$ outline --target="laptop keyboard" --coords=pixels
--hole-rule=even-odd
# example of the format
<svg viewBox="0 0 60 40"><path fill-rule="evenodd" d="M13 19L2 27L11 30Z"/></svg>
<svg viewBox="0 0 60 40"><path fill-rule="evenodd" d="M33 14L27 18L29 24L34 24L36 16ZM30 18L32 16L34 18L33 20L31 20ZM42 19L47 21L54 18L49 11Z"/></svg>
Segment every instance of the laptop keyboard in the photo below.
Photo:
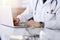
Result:
<svg viewBox="0 0 60 40"><path fill-rule="evenodd" d="M11 26L3 24L0 24L6 27L17 28L27 28L27 27L23 25Z"/></svg>

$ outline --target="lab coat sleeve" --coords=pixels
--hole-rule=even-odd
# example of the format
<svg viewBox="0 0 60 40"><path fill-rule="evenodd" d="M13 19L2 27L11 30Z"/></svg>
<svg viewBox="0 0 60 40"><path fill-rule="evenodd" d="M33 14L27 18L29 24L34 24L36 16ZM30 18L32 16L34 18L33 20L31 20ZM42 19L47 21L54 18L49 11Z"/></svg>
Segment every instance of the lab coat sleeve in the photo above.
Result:
<svg viewBox="0 0 60 40"><path fill-rule="evenodd" d="M24 22L31 18L33 16L33 12L31 11L33 11L31 3L30 2L32 1L28 1L26 9L22 14L17 16L18 19L19 17L20 21L20 22Z"/></svg>
<svg viewBox="0 0 60 40"><path fill-rule="evenodd" d="M19 17L20 21L21 22L22 22L26 21L32 17L32 13L31 10L30 11L28 7L22 14L17 16L18 19Z"/></svg>
<svg viewBox="0 0 60 40"><path fill-rule="evenodd" d="M45 27L55 29L60 29L60 5L58 5L56 13L56 19L48 21L45 23ZM59 4L60 4L60 3L59 2Z"/></svg>

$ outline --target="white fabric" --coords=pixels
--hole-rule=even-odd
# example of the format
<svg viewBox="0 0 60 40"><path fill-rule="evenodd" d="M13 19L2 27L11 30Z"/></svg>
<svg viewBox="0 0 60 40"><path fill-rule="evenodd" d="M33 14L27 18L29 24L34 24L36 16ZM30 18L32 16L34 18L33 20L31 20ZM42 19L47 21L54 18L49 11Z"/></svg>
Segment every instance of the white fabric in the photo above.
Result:
<svg viewBox="0 0 60 40"><path fill-rule="evenodd" d="M39 0L38 6L37 6L36 14L34 14L34 7L35 7L35 2L36 0L33 0L31 4L31 8L29 10L31 10L32 11L31 8L33 9L33 17L35 22L36 21L36 22L41 22L41 21L45 23L45 28L48 27L48 28L52 28L54 29L57 28L57 29L60 29L60 8L59 7L60 7L60 0L57 0L58 2L57 6L56 6L56 9L58 9L57 11L55 10L56 13L56 16L55 17L53 17L54 16L54 14L51 14L51 9L54 9L55 8L55 0L54 1L53 3L54 5L52 5L50 3L52 0L48 0L45 2L45 4L42 4L42 0ZM45 31L44 31L48 35L46 36L47 38L43 40L60 40L59 36L60 37L60 31L56 31L55 30L53 31L54 30L44 29ZM28 14L31 14L30 12ZM29 18L26 16L26 18ZM25 13L24 15L26 15ZM32 7L33 7L33 8ZM55 19L56 18L56 19ZM48 30L48 31L47 31Z"/></svg>

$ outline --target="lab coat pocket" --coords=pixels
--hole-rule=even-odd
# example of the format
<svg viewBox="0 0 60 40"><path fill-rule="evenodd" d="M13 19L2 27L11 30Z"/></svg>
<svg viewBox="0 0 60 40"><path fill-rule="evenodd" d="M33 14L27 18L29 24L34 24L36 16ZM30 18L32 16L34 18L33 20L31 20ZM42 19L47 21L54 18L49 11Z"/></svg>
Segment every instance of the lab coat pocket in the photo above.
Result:
<svg viewBox="0 0 60 40"><path fill-rule="evenodd" d="M45 17L45 21L48 21L53 20L54 16L54 14L45 14L44 19Z"/></svg>

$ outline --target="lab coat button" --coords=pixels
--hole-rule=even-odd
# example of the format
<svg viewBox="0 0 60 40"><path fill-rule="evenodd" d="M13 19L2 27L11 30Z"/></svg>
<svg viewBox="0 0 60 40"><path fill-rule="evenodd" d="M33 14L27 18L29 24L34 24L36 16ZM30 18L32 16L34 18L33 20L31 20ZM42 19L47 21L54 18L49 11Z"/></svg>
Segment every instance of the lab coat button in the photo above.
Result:
<svg viewBox="0 0 60 40"><path fill-rule="evenodd" d="M55 12L54 14L56 14Z"/></svg>
<svg viewBox="0 0 60 40"><path fill-rule="evenodd" d="M49 13L48 11L47 13Z"/></svg>

